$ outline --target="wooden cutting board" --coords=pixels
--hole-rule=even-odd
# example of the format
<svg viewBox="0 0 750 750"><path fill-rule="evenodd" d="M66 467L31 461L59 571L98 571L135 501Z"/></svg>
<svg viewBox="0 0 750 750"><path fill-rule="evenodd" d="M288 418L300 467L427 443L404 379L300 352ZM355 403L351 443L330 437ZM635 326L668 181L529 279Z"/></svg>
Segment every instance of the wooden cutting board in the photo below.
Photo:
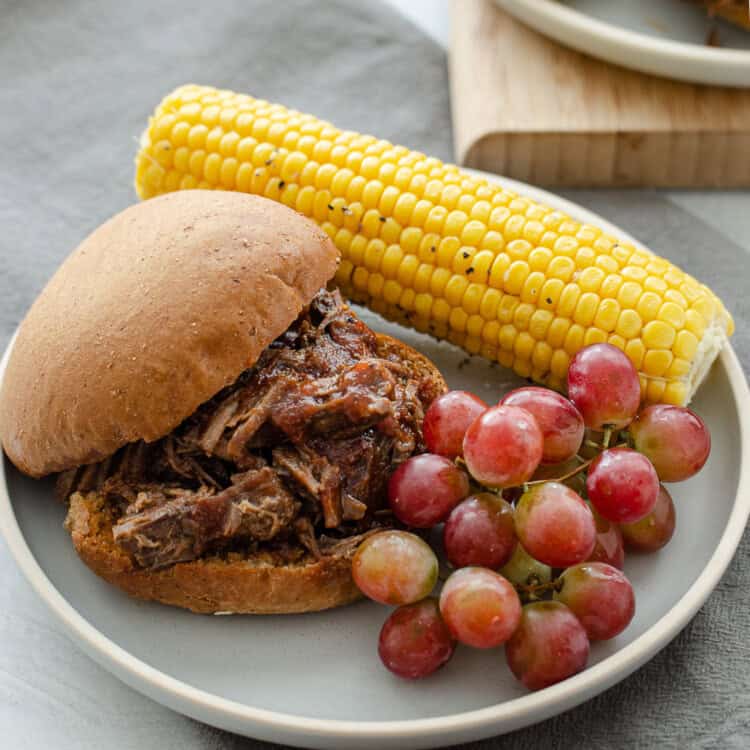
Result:
<svg viewBox="0 0 750 750"><path fill-rule="evenodd" d="M450 59L453 119L457 161L462 164L547 186L632 186L733 187L750 186L750 90L698 86L642 74L601 62L559 45L511 18L490 0L452 0L453 36Z"/></svg>

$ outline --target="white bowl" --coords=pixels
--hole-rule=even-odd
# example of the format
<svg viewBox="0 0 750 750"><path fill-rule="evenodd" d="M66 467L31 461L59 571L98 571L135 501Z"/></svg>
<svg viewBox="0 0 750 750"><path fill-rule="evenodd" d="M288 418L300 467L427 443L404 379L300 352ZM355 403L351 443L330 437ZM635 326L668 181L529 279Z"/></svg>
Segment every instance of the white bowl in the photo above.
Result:
<svg viewBox="0 0 750 750"><path fill-rule="evenodd" d="M637 613L629 628L615 640L593 645L591 666L580 675L537 693L528 693L510 675L501 649L481 652L461 647L447 667L425 681L413 683L397 680L380 665L376 652L377 634L387 610L368 601L325 613L281 617L208 617L130 599L96 577L78 559L63 527L64 508L53 499L51 481L37 482L22 476L6 462L0 462L0 529L24 574L76 643L96 661L132 687L175 710L221 728L270 741L319 748L417 748L453 744L511 731L564 711L607 689L634 671L668 643L692 618L721 578L739 542L750 510L750 394L735 353L727 346L693 403L713 432L713 452L701 474L673 488L678 516L676 536L664 550L652 556L629 556L625 568L636 589ZM452 386L468 388L491 401L517 382L512 375L476 357L466 364L464 351L362 314L375 327L395 334L425 352L440 366ZM500 182L623 236L599 217L549 193L506 180Z"/></svg>

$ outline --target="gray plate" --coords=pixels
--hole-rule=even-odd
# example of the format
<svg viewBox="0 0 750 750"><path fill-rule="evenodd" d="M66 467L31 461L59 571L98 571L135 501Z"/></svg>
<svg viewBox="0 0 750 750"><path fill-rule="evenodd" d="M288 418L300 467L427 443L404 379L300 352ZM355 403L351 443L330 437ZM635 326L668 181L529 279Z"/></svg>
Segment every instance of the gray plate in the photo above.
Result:
<svg viewBox="0 0 750 750"><path fill-rule="evenodd" d="M685 626L719 580L738 543L750 508L747 425L750 421L750 399L742 372L732 350L727 346L693 403L713 432L713 450L706 468L695 478L673 488L679 516L677 532L671 544L657 555L627 558L626 571L637 591L637 617L618 639L592 647L591 668L564 683L531 695L515 682L506 667L502 650L478 651L461 648L446 669L419 684L400 681L380 666L376 652L377 633L387 614L385 608L366 602L326 613L281 617L207 617L129 599L94 576L77 558L62 525L64 508L52 500L52 483L26 479L6 463L0 470L0 527L23 572L79 644L97 661L140 691L181 712L223 728L269 740L318 747L427 747L464 741L511 730L565 710L614 684L647 660ZM377 329L397 335L429 356L440 366L451 386L469 389L491 402L517 382L505 371L446 344L386 323L366 312L362 315ZM589 221L605 222L555 196L524 186L522 191Z"/></svg>

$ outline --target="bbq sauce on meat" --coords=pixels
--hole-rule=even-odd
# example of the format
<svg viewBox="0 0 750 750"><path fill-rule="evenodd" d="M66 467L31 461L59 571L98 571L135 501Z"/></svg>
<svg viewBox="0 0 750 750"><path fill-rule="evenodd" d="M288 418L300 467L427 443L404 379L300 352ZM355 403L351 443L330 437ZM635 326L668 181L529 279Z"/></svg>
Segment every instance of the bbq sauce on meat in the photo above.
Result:
<svg viewBox="0 0 750 750"><path fill-rule="evenodd" d="M424 409L434 395L434 383L421 381L409 364L379 356L376 335L344 305L338 291L321 290L288 330L265 350L256 364L200 408L173 432L153 444L131 444L106 461L61 474L57 489L66 499L74 491L100 490L113 508L115 541L144 568L158 568L198 558L207 553L244 544L300 545L315 556L332 553L377 525L374 514L384 505L386 480L396 466L422 447L421 425Z"/></svg>

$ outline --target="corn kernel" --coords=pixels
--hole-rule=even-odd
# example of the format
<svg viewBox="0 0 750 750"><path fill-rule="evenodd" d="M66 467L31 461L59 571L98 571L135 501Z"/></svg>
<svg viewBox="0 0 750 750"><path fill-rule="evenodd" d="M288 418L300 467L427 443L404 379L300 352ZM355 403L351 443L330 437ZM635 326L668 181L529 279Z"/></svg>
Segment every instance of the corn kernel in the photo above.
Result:
<svg viewBox="0 0 750 750"><path fill-rule="evenodd" d="M544 282L539 294L538 303L541 307L548 309L553 309L557 304L563 289L565 285L563 281L555 278L551 278Z"/></svg>
<svg viewBox="0 0 750 750"><path fill-rule="evenodd" d="M453 307L458 307L469 283L465 277L455 274L454 274L448 282L445 287L444 293L446 301Z"/></svg>
<svg viewBox="0 0 750 750"><path fill-rule="evenodd" d="M527 276L520 294L521 301L529 303L536 304L542 286L545 278L543 273L539 271L534 271Z"/></svg>
<svg viewBox="0 0 750 750"><path fill-rule="evenodd" d="M509 256L505 253L501 253L496 257L491 266L489 280L489 285L499 290L503 288L505 277L510 267L510 261Z"/></svg>
<svg viewBox="0 0 750 750"><path fill-rule="evenodd" d="M523 331L518 334L514 343L513 350L516 357L525 360L531 359L530 358L536 342L530 334L525 331Z"/></svg>
<svg viewBox="0 0 750 750"><path fill-rule="evenodd" d="M506 351L512 351L517 334L516 328L510 324L505 324L500 328L498 338L500 347Z"/></svg>
<svg viewBox="0 0 750 750"><path fill-rule="evenodd" d="M557 317L551 322L547 335L547 341L554 349L559 349L564 345L564 341L571 324L569 319Z"/></svg>
<svg viewBox="0 0 750 750"><path fill-rule="evenodd" d="M570 327L566 335L564 345L564 350L572 357L583 347L584 343L585 329L580 325L574 322Z"/></svg>
<svg viewBox="0 0 750 750"><path fill-rule="evenodd" d="M661 380L649 380L647 384L645 395L647 400L658 402L661 401L665 390L665 382Z"/></svg>
<svg viewBox="0 0 750 750"><path fill-rule="evenodd" d="M470 315L478 313L483 295L486 288L484 285L475 283L470 283L465 292L461 303L464 310Z"/></svg>
<svg viewBox="0 0 750 750"><path fill-rule="evenodd" d="M537 309L531 316L529 323L529 331L536 341L545 341L548 330L554 318L553 314L547 310Z"/></svg>
<svg viewBox="0 0 750 750"><path fill-rule="evenodd" d="M594 325L608 333L615 329L620 313L620 307L616 300L610 299L604 299L599 304L593 321Z"/></svg>
<svg viewBox="0 0 750 750"><path fill-rule="evenodd" d="M547 276L559 279L567 284L571 280L575 271L575 264L572 259L564 256L556 256L551 261L547 270Z"/></svg>
<svg viewBox="0 0 750 750"><path fill-rule="evenodd" d="M567 352L561 349L556 349L553 353L550 362L550 369L553 375L562 380L566 378L571 358Z"/></svg>
<svg viewBox="0 0 750 750"><path fill-rule="evenodd" d="M635 308L638 313L644 322L652 321L657 317L659 309L662 303L661 298L656 294L652 292L644 292L641 296Z"/></svg>
<svg viewBox="0 0 750 750"><path fill-rule="evenodd" d="M689 330L682 330L677 333L674 346L674 355L690 362L696 355L699 343L699 339Z"/></svg>
<svg viewBox="0 0 750 750"><path fill-rule="evenodd" d="M662 400L667 403L678 405L684 404L687 397L687 385L683 382L672 382L667 384L662 395Z"/></svg>
<svg viewBox="0 0 750 750"><path fill-rule="evenodd" d="M533 305L525 303L519 303L515 308L513 314L513 323L519 331L524 331L528 329L530 323L531 317L535 311L535 307Z"/></svg>
<svg viewBox="0 0 750 750"><path fill-rule="evenodd" d="M640 338L633 338L628 341L624 351L628 356L636 368L636 369L640 369L645 355L645 348Z"/></svg>
<svg viewBox="0 0 750 750"><path fill-rule="evenodd" d="M646 373L650 376L663 376L670 366L674 357L671 351L664 349L653 349L646 352L643 363L643 367Z"/></svg>
<svg viewBox="0 0 750 750"><path fill-rule="evenodd" d="M637 312L629 309L625 309L620 312L615 328L615 332L626 339L632 339L636 337L640 334L642 323L641 319Z"/></svg>
<svg viewBox="0 0 750 750"><path fill-rule="evenodd" d="M676 337L675 329L670 325L660 320L652 320L645 325L643 329L642 338L645 345L648 349L671 349Z"/></svg>
<svg viewBox="0 0 750 750"><path fill-rule="evenodd" d="M522 260L516 260L511 263L504 277L504 288L507 293L518 296L529 273L529 268L527 263Z"/></svg>

